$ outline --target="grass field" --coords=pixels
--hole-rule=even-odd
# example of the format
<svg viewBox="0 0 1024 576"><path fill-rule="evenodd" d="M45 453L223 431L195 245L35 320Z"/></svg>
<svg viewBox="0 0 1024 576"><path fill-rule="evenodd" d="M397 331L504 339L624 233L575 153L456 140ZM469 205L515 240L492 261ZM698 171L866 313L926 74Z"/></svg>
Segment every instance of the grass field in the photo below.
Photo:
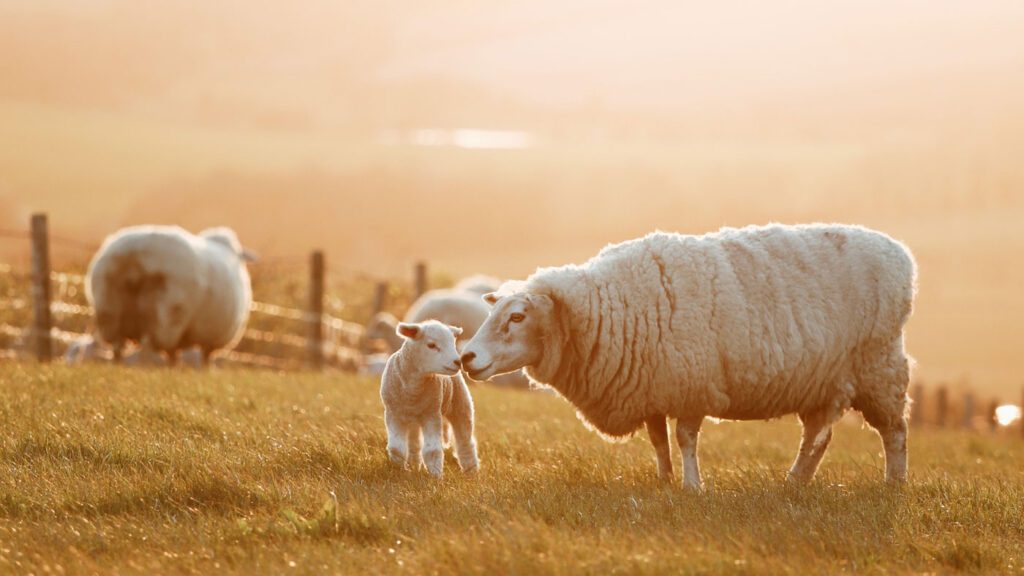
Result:
<svg viewBox="0 0 1024 576"><path fill-rule="evenodd" d="M127 371L111 367L68 368L7 364L0 371L0 573L512 573L875 573L1024 572L1024 443L1018 438L923 430L911 434L911 483L901 490L882 485L880 447L875 434L850 418L839 424L833 445L814 484L798 490L781 481L799 442L797 422L705 424L702 447L706 491L696 495L656 482L652 450L643 434L620 445L607 444L583 428L566 402L546 394L475 387L482 473L464 478L449 460L443 482L393 469L384 454L385 438L376 380L339 375L214 372Z"/></svg>

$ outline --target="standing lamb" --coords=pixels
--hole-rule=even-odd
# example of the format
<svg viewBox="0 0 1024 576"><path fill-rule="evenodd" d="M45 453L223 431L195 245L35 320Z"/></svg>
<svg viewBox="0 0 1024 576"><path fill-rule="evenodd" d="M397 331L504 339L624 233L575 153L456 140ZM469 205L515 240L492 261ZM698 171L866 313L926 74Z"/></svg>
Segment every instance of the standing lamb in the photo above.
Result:
<svg viewBox="0 0 1024 576"><path fill-rule="evenodd" d="M832 436L831 427L851 406L882 436L888 482L906 481L907 395L910 360L904 349L904 327L911 313L915 291L915 264L907 248L884 234L856 226L818 225L731 228L702 236L659 233L607 247L586 264L540 269L523 283L507 283L500 293L484 297L494 306L486 323L464 348L462 362L469 376L480 379L523 367L533 381L553 388L576 407L581 421L608 438L624 437L645 424L656 452L660 477L670 478L672 471L667 418L677 419L676 436L683 457L684 487L701 487L697 456L698 432L705 416L737 420L769 419L796 412L803 425L803 440L788 478L801 483L812 480Z"/></svg>
<svg viewBox="0 0 1024 576"><path fill-rule="evenodd" d="M458 460L463 472L475 472L478 468L476 441L474 437L474 408L469 390L460 373L461 366L455 340L462 330L433 320L419 324L401 323L396 330L406 341L388 360L381 379L381 393L388 436L388 454L392 461L400 465L418 468L423 462L432 476L441 477L443 472L443 451L446 426L451 425Z"/></svg>
<svg viewBox="0 0 1024 576"><path fill-rule="evenodd" d="M108 237L90 264L87 280L87 297L95 310L98 335L114 348L115 359L120 359L126 342L134 341L143 346L167 353L172 362L176 361L179 350L197 345L206 364L214 351L233 347L241 337L247 321L252 299L250 279L245 263L254 260L252 254L242 248L234 232L227 228L214 228L195 235L175 226L139 226L124 229Z"/></svg>

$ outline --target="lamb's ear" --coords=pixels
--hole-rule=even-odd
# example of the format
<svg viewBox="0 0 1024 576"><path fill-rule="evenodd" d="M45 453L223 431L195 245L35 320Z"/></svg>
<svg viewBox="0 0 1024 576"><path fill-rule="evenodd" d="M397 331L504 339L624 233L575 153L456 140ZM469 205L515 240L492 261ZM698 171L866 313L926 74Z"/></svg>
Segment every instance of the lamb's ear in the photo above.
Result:
<svg viewBox="0 0 1024 576"><path fill-rule="evenodd" d="M255 263L259 261L260 257L258 253L252 250L247 248L243 248L239 255L242 261L249 263Z"/></svg>
<svg viewBox="0 0 1024 576"><path fill-rule="evenodd" d="M455 337L456 337L460 336L463 332L463 328L456 326L449 325L448 327Z"/></svg>
<svg viewBox="0 0 1024 576"><path fill-rule="evenodd" d="M410 323L403 323L398 324L396 331L398 335L411 340L415 340L421 334L421 329L419 325Z"/></svg>
<svg viewBox="0 0 1024 576"><path fill-rule="evenodd" d="M491 293L483 294L482 298L486 303L493 306L500 298L496 292L489 292Z"/></svg>

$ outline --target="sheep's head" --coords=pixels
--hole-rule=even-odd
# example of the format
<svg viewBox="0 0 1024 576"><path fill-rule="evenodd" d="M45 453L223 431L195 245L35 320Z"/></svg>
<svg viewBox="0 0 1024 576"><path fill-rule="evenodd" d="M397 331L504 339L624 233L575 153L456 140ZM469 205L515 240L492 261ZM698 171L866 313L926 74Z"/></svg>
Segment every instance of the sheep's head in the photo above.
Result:
<svg viewBox="0 0 1024 576"><path fill-rule="evenodd" d="M200 232L199 236L207 240L221 245L238 256L242 262L256 262L260 259L257 253L242 246L236 234L231 228L225 227L213 227Z"/></svg>
<svg viewBox="0 0 1024 576"><path fill-rule="evenodd" d="M402 346L407 358L413 362L421 370L428 373L452 376L458 373L461 368L459 353L456 347L456 337L463 333L461 328L444 324L435 320L431 320L421 323L399 323L395 332L405 340Z"/></svg>
<svg viewBox="0 0 1024 576"><path fill-rule="evenodd" d="M543 357L545 342L554 322L554 301L548 296L523 291L502 296L495 292L485 295L484 300L493 306L491 312L472 340L464 346L462 358L463 367L474 380L485 380L495 376L538 364Z"/></svg>

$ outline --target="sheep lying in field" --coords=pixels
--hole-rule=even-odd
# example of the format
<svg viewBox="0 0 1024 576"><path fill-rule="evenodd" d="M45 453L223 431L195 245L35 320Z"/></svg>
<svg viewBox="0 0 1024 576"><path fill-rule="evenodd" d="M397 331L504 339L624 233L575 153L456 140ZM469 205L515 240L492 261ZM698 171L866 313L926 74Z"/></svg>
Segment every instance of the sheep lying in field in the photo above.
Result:
<svg viewBox="0 0 1024 576"><path fill-rule="evenodd" d="M136 341L141 347L166 352L173 364L182 349L198 345L204 363L208 363L212 352L232 348L242 336L252 301L250 279L245 263L254 257L241 246L234 232L226 228L214 228L195 235L175 226L138 226L124 229L108 237L90 264L86 282L88 298L95 310L98 335L113 347L115 359L120 360L125 343Z"/></svg>
<svg viewBox="0 0 1024 576"><path fill-rule="evenodd" d="M479 379L524 367L533 382L552 387L574 405L584 423L609 438L624 437L645 424L656 452L660 476L672 476L667 418L677 419L676 437L683 456L684 486L696 488L701 484L697 458L698 431L705 416L739 420L769 419L796 412L803 423L803 440L788 477L801 483L812 480L831 438L831 426L850 408L858 410L881 437L886 457L886 480L900 483L906 478L907 395L910 361L904 349L903 331L913 306L916 270L909 249L887 236L861 227L835 225L773 226L721 230L702 236L657 233L606 248L586 264L541 269L524 282L506 284L500 293L484 297L494 305L488 320L463 350L462 362L469 376Z"/></svg>
<svg viewBox="0 0 1024 576"><path fill-rule="evenodd" d="M451 426L458 461L463 471L472 472L478 469L476 441L474 437L474 409L470 392L460 373L461 364L454 340L462 330L433 320L418 324L400 323L397 330L405 342L388 360L381 379L381 393L388 436L388 453L391 460L399 465L417 468L423 463L434 477L442 477L444 438L447 426Z"/></svg>

